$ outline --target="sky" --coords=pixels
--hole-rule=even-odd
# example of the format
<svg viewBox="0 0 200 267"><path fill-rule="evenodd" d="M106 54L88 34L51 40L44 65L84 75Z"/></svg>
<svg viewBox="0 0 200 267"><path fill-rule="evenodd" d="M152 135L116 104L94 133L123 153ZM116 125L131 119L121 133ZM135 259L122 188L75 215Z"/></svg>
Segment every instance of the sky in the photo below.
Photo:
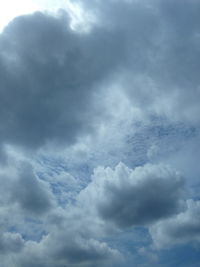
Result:
<svg viewBox="0 0 200 267"><path fill-rule="evenodd" d="M1 5L0 18L0 211L0 267L173 267L177 266L190 267L198 267L200 260L200 167L199 163L200 131L200 78L199 74L200 62L200 0L76 0L70 1L25 0L7 1Z"/></svg>

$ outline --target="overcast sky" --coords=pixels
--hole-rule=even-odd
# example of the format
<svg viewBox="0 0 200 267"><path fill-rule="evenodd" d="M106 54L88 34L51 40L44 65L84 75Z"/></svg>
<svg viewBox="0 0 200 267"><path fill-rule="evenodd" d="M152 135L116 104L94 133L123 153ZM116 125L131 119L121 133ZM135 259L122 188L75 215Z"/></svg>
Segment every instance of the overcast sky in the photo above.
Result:
<svg viewBox="0 0 200 267"><path fill-rule="evenodd" d="M65 1L19 0L1 4L0 21L0 200L0 267L159 267L198 267L200 260L200 166L199 162L200 150L200 0L81 0Z"/></svg>

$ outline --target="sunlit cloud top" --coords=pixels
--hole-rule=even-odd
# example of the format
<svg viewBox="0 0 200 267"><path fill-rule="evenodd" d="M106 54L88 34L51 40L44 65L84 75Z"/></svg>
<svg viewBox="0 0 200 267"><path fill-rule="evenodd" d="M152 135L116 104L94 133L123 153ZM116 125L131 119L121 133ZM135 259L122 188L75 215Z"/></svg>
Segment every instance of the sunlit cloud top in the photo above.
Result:
<svg viewBox="0 0 200 267"><path fill-rule="evenodd" d="M21 15L30 14L37 11L47 12L54 15L61 9L67 11L67 12L71 19L71 27L74 29L78 29L89 30L89 22L93 21L92 15L86 12L81 8L80 4L73 3L69 0L18 0L16 1L8 0L1 4L0 15L0 33L10 21L16 17Z"/></svg>

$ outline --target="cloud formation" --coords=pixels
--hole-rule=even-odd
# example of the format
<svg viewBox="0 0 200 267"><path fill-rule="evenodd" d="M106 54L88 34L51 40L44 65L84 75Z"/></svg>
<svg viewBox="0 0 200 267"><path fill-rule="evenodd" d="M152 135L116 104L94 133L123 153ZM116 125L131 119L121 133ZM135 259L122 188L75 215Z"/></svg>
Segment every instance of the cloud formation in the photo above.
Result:
<svg viewBox="0 0 200 267"><path fill-rule="evenodd" d="M65 143L69 144L73 143L78 135L82 134L92 128L93 120L95 116L95 109L92 108L93 104L92 99L93 91L99 81L109 75L117 61L113 49L114 43L108 33L104 30L94 31L93 34L83 36L75 32L70 29L68 19L65 13L59 18L52 17L36 11L33 15L22 16L17 18L9 24L0 37L0 41L1 53L0 57L1 65L1 126L1 142L4 142L24 147L27 149L37 149L44 145L50 141L58 144ZM99 40L104 40L104 44L107 44L107 48L103 53L105 57L102 59L102 41ZM93 115L90 110L94 110Z"/></svg>
<svg viewBox="0 0 200 267"><path fill-rule="evenodd" d="M145 225L179 212L181 206L180 200L183 181L180 175L166 166L158 165L146 165L132 170L120 162L113 171L111 168L99 168L95 171L90 184L80 193L79 200L84 205L92 207L97 210L98 214L104 219L113 222L120 227L129 227L135 225Z"/></svg>
<svg viewBox="0 0 200 267"><path fill-rule="evenodd" d="M114 261L118 259L120 255L117 251L110 248L104 243L91 239L84 239L73 234L73 235L64 231L48 236L39 244L33 242L29 242L26 247L24 251L20 256L16 257L16 261L18 265L23 267L28 266L32 267L37 266L44 266L42 267L50 266L54 266L58 267L65 266L101 266L103 263L106 267L109 261Z"/></svg>
<svg viewBox="0 0 200 267"><path fill-rule="evenodd" d="M6 254L11 252L14 253L19 253L22 249L24 245L24 241L20 235L21 234L13 233L9 233L4 232L6 233L1 234L0 245L0 254Z"/></svg>
<svg viewBox="0 0 200 267"><path fill-rule="evenodd" d="M72 28L70 14L62 10L56 15L39 12L18 17L11 21L0 35L0 183L0 261L2 267L54 267L133 266L166 266L173 267L179 255L173 250L178 246L182 252L185 244L194 252L194 245L199 246L199 169L198 164L199 126L199 31L200 21L198 12L200 5L198 1L165 1L161 0L141 1L104 0L98 1L78 1L74 2L93 16L93 20L87 19L87 31L82 28ZM199 262L199 256L188 266ZM184 261L177 261L183 267Z"/></svg>
<svg viewBox="0 0 200 267"><path fill-rule="evenodd" d="M187 206L186 210L178 215L166 220L160 222L154 225L150 230L155 243L158 247L161 246L168 246L178 244L182 244L190 242L199 242L200 240L200 229L199 225L200 207L200 202L198 201L191 200L187 200L186 204Z"/></svg>
<svg viewBox="0 0 200 267"><path fill-rule="evenodd" d="M199 9L199 2L194 0L189 2L187 0L181 1L164 1L160 0L152 1L114 1L101 1L95 2L94 6L88 1L83 1L87 8L95 9L96 13L98 14L99 24L104 27L109 28L111 32L118 32L118 42L122 42L125 48L123 60L121 64L122 69L118 74L122 79L122 87L127 89L128 95L132 97L132 101L133 105L138 105L148 113L150 112L168 116L172 119L183 119L195 123L199 123L198 117L199 109L198 101L199 97L199 77L198 73L199 63L198 59L199 55L199 18L197 10Z"/></svg>
<svg viewBox="0 0 200 267"><path fill-rule="evenodd" d="M1 185L2 183L0 202L1 200L2 205L8 208L9 206L18 205L24 212L37 215L41 215L50 209L53 205L53 196L50 192L47 184L46 184L36 177L31 166L25 162L21 162L17 167L21 169L10 169L3 172L0 176Z"/></svg>

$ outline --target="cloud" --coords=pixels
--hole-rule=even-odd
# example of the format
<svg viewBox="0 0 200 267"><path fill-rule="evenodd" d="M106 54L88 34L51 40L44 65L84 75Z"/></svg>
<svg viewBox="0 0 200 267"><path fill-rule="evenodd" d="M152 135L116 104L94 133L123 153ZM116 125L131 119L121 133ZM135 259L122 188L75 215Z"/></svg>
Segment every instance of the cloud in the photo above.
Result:
<svg viewBox="0 0 200 267"><path fill-rule="evenodd" d="M30 163L15 161L13 158L12 167L1 169L0 181L1 180L0 214L2 218L0 226L2 233L0 240L0 257L2 266L24 266L29 267L38 266L47 267L80 266L86 267L99 266L109 266L120 260L122 256L118 250L111 247L105 242L98 239L99 234L94 234L95 231L99 231L98 222L91 218L85 218L80 210L70 200L66 207L63 203L63 209L60 205L60 201L56 201L58 192L54 191L50 184L57 179L58 184L61 182L65 183L66 188L61 188L64 190L74 190L74 188L68 188L68 181L70 185L76 181L66 173L64 178L64 171L61 177L50 177L43 180L37 177ZM11 164L11 158L9 160Z"/></svg>
<svg viewBox="0 0 200 267"><path fill-rule="evenodd" d="M19 204L21 208L28 212L32 212L36 214L41 214L47 211L52 207L53 203L52 198L53 200L53 198L50 193L48 187L33 174L33 171L30 166L23 166L22 169L19 174L19 179L13 186L13 190L11 198L15 201L16 200Z"/></svg>
<svg viewBox="0 0 200 267"><path fill-rule="evenodd" d="M166 220L161 221L157 223L150 228L150 232L152 236L154 242L157 247L167 247L172 246L178 244L183 244L199 242L200 240L200 228L199 224L200 212L200 201L188 200L186 202L187 207L186 210L175 216Z"/></svg>
<svg viewBox="0 0 200 267"><path fill-rule="evenodd" d="M112 38L106 30L102 29L94 30L92 34L81 35L71 30L69 26L67 15L64 14L58 18L38 12L31 15L22 16L17 18L11 22L0 36L0 45L1 49L0 58L1 77L2 85L0 95L1 113L1 142L12 144L29 149L37 149L48 143L53 143L60 144L64 143L69 144L74 143L77 137L91 131L93 126L93 120L95 120L95 108L93 108L93 102L94 88L113 71L115 65L119 60L116 54ZM103 49L103 45L102 40L106 45L107 49Z"/></svg>
<svg viewBox="0 0 200 267"><path fill-rule="evenodd" d="M49 255L53 255L58 262L66 261L70 264L79 265L80 263L84 265L92 265L96 263L97 265L110 260L120 255L116 250L109 248L107 244L98 241L93 239L85 239L75 235L64 234L62 231L55 239L46 240L47 244L46 246L49 251ZM54 242L57 242L57 246L54 245ZM49 245L52 246L49 250Z"/></svg>
<svg viewBox="0 0 200 267"><path fill-rule="evenodd" d="M17 168L11 168L7 170L5 169L0 176L1 185L1 195L0 200L2 207L11 208L11 210L14 205L16 209L27 214L36 216L41 215L50 210L53 206L54 200L49 188L48 185L36 177L36 175L34 174L32 166L26 162L17 163Z"/></svg>
<svg viewBox="0 0 200 267"><path fill-rule="evenodd" d="M107 244L93 239L86 239L79 236L75 233L70 233L67 229L58 230L53 233L43 238L43 239L40 243L32 242L27 242L26 246L22 254L16 257L17 266L24 266L28 267L41 266L45 267L46 266L58 267L65 266L82 266L86 267L91 266L103 266L101 265L107 266L115 261L120 259L120 253L116 250L109 248Z"/></svg>
<svg viewBox="0 0 200 267"><path fill-rule="evenodd" d="M0 242L0 254L6 254L11 252L16 253L18 253L23 249L24 245L24 241L22 237L18 233L14 233L4 232L5 233L1 233Z"/></svg>
<svg viewBox="0 0 200 267"><path fill-rule="evenodd" d="M108 167L106 168L100 167L95 170L91 183L82 191L78 197L80 204L96 211L102 219L112 222L121 228L139 225L147 225L161 219L177 213L180 211L180 200L183 182L183 181L179 174L166 166L160 165L154 165L148 164L142 167L138 167L133 170L129 168L122 163L118 164L114 170Z"/></svg>
<svg viewBox="0 0 200 267"><path fill-rule="evenodd" d="M96 1L92 4L88 1L79 1L88 8L94 11L97 17L98 23L101 27L109 28L110 32L117 32L117 42L123 42L124 45L123 56L117 82L121 79L121 86L132 100L132 104L138 106L146 112L147 116L152 113L166 116L172 120L186 120L193 123L199 123L199 117L195 114L199 114L199 107L198 103L199 95L199 74L198 76L199 63L198 59L199 55L199 26L200 22L198 14L199 5L199 1L175 1L159 1Z"/></svg>
<svg viewBox="0 0 200 267"><path fill-rule="evenodd" d="M197 47L198 39L198 27L199 21L195 11L199 4L192 0L189 6L185 1L172 5L171 0L166 3L160 1L144 2L130 1L103 1L87 4L87 9L97 10L98 21L88 33L81 33L71 30L68 16L63 12L58 18L38 12L31 15L19 17L12 21L0 36L1 53L0 58L2 88L1 93L1 143L9 143L30 149L37 149L49 143L64 144L73 144L79 137L98 129L98 123L103 119L102 104L99 108L99 101L104 101L98 88L103 84L107 91L105 81L109 78L109 84L118 84L124 94L131 98L131 105L142 111L147 117L153 114L166 115L171 119L186 118L193 122L198 121L198 103L197 99L199 79L195 71L191 71L191 66L198 66L197 56L199 52ZM182 14L186 14L186 10L190 11L187 18L193 14L195 19L192 23L187 22L187 31L181 31L183 23ZM110 113L110 107L106 106L106 112ZM186 57L190 64L185 64ZM180 40L189 40L184 43ZM110 77L111 73L116 75Z"/></svg>
<svg viewBox="0 0 200 267"><path fill-rule="evenodd" d="M199 17L198 13L199 5L197 1L165 1L159 0L145 1L90 1L84 0L83 8L95 18L85 32L78 28L71 29L70 16L63 11L54 16L39 12L15 18L0 35L0 118L1 122L0 129L0 215L1 219L0 258L3 267L47 267L71 267L116 266L123 253L127 258L122 266L126 266L135 259L134 265L144 264L150 259L159 266L159 254L149 247L152 239L157 248L195 242L199 242L199 229L198 224L199 202L194 200L199 198L198 187L193 190L194 183L198 184L198 169L197 165L199 133ZM176 170L181 170L186 178L187 184ZM23 161L17 157L18 151L22 155ZM123 239L123 235L128 235L130 230L130 237ZM188 188L183 196L184 185ZM185 202L186 197L194 199ZM144 240L141 235L149 236Z"/></svg>

